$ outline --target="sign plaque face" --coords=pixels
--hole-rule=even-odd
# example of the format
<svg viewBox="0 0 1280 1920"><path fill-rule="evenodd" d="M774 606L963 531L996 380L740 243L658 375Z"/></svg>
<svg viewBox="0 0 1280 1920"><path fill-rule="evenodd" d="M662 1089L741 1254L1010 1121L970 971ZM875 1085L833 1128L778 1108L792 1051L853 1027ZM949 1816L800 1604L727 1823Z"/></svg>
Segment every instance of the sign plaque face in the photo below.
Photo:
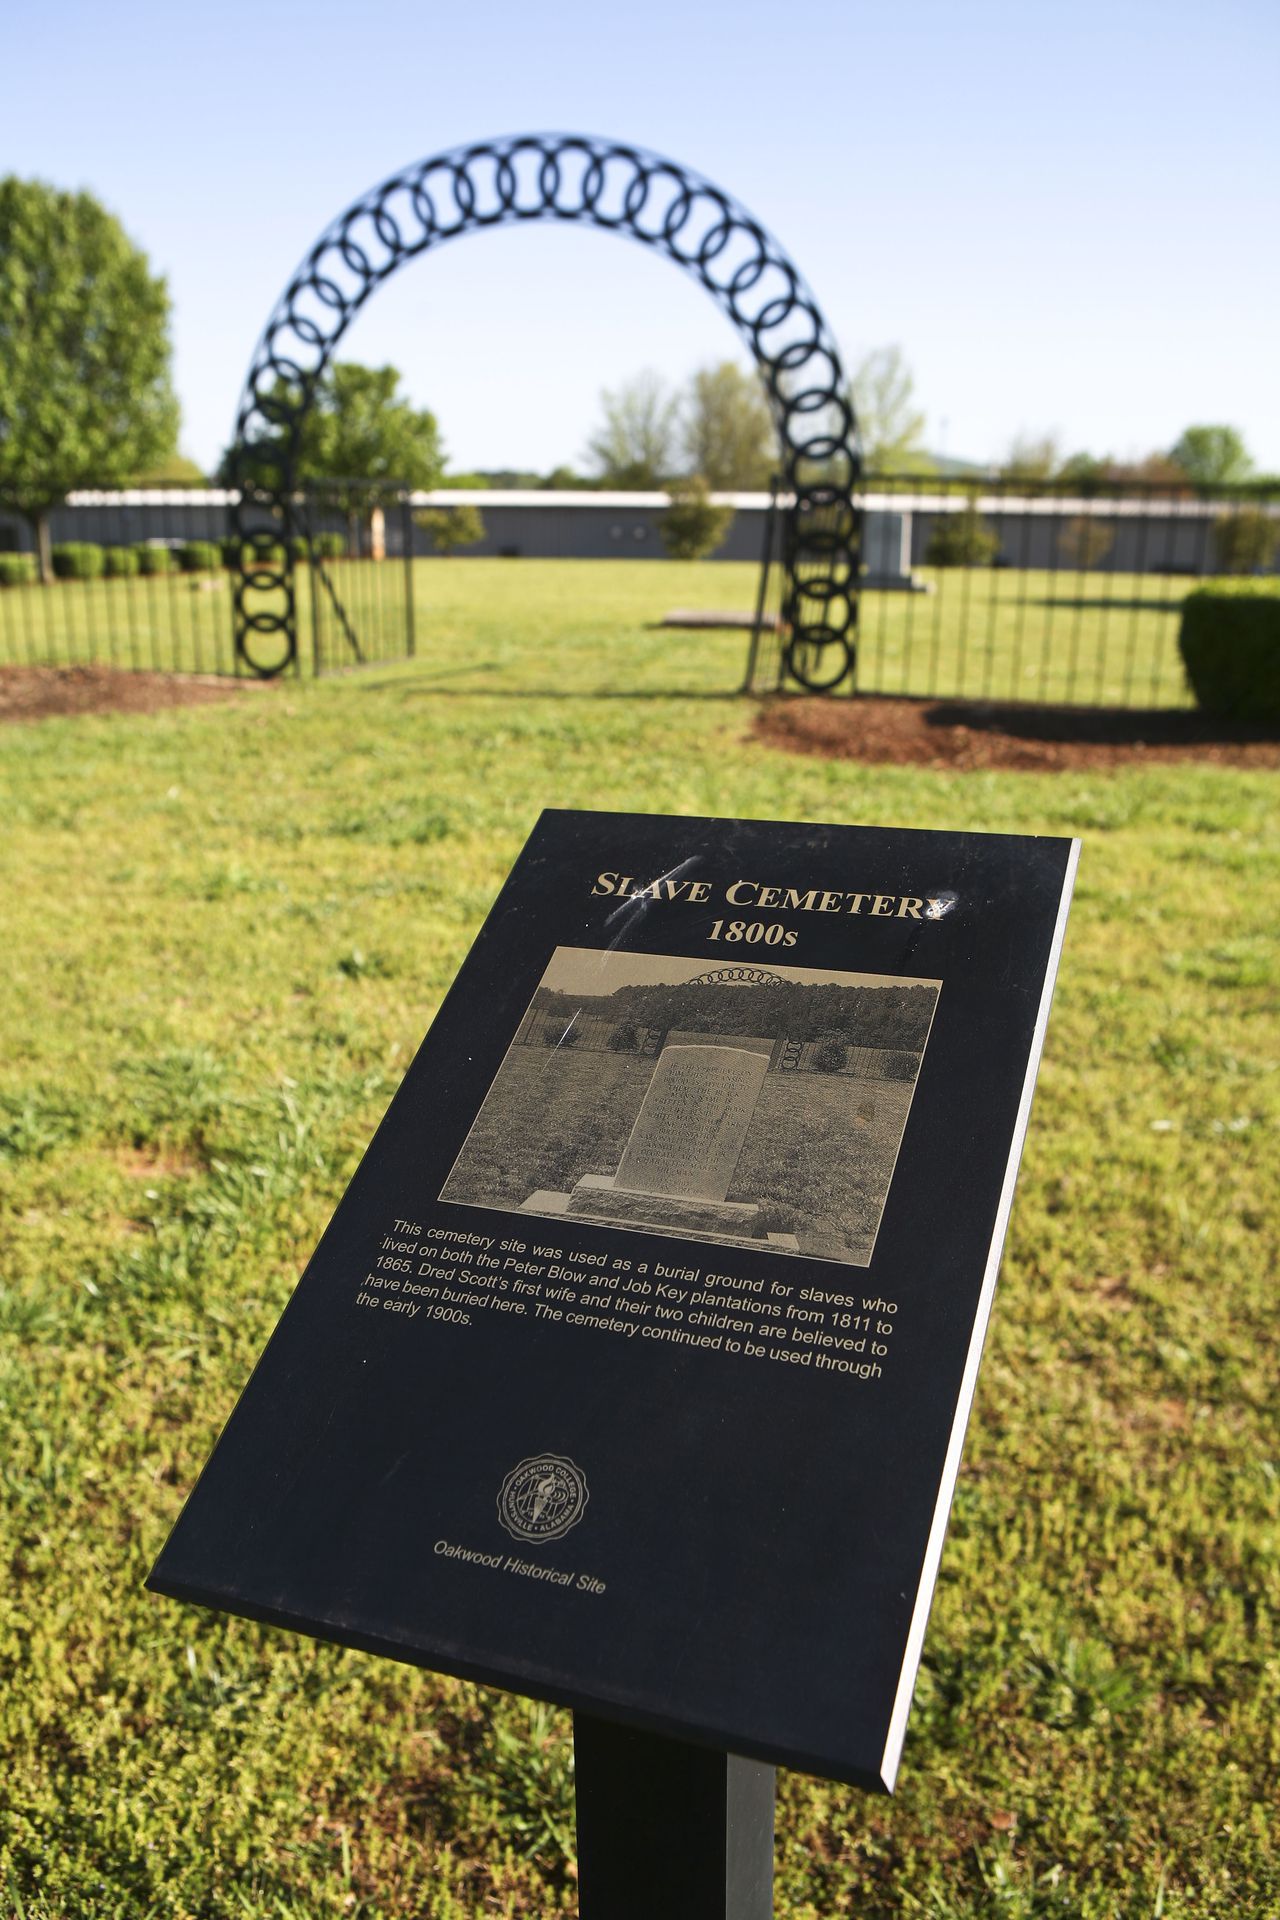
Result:
<svg viewBox="0 0 1280 1920"><path fill-rule="evenodd" d="M1065 839L549 811L534 830L350 1185L149 1578L152 1589L770 1762L873 1787L893 1787L1026 1125L1079 848Z"/></svg>

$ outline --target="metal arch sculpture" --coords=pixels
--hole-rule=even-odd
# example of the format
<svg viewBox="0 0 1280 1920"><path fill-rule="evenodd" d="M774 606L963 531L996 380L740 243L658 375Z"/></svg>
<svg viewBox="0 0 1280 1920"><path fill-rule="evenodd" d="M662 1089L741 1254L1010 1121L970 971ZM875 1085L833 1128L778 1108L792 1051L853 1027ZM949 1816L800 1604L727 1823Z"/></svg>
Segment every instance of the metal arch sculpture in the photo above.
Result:
<svg viewBox="0 0 1280 1920"><path fill-rule="evenodd" d="M719 984L785 986L787 982L776 973L743 965L711 970L693 978L686 984L693 985L708 985Z"/></svg>
<svg viewBox="0 0 1280 1920"><path fill-rule="evenodd" d="M642 149L578 134L504 136L422 160L366 194L327 228L295 273L272 313L254 355L240 404L229 468L236 499L231 516L240 555L235 598L236 660L261 677L272 677L298 662L293 543L279 540L290 523L300 429L330 357L369 295L405 262L453 238L490 227L542 219L584 223L631 237L662 253L699 279L749 344L769 397L783 452L781 488L789 496L782 543L784 664L791 677L812 692L834 688L854 669L860 525L852 494L859 471L855 424L835 343L804 280L764 227L728 195L690 170Z"/></svg>

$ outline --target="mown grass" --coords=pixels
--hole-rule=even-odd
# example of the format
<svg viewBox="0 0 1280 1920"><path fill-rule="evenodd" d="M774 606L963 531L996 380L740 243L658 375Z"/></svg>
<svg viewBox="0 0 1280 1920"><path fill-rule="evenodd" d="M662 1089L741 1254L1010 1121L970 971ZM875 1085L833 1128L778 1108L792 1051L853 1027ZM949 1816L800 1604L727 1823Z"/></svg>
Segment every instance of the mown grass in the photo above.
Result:
<svg viewBox="0 0 1280 1920"><path fill-rule="evenodd" d="M11 727L1 740L6 975L0 1069L0 1461L6 1578L0 1591L0 1910L38 1920L354 1915L440 1920L574 1911L568 1721L542 1708L146 1596L140 1583L359 1153L541 804L1082 834L1085 853L1038 1102L896 1799L888 1802L790 1775L780 1782L778 1912L954 1920L1250 1920L1280 1911L1280 1658L1276 1635L1280 1462L1276 1431L1277 1099L1274 934L1280 907L1274 777L1193 765L1056 775L967 775L787 759L751 739L749 705L699 697L730 681L741 642L649 635L639 569L599 567L582 601L569 598L570 570L510 568L513 598L452 627L465 693L440 662L251 694L234 705ZM678 698L659 691L675 657L692 683Z"/></svg>
<svg viewBox="0 0 1280 1920"><path fill-rule="evenodd" d="M926 594L867 592L862 599L858 683L866 691L956 697L1153 706L1189 704L1176 636L1187 580L1098 572L920 568ZM652 685L668 690L735 689L746 665L746 634L726 635L712 651L703 636L651 631L669 609L754 608L758 579L753 565L465 559L415 561L412 588L419 659L456 690L511 686L513 673L531 675L530 685L613 688L619 651L661 668ZM229 673L233 667L231 579L228 574L167 576L0 589L0 664L97 661L124 667ZM365 660L396 659L403 653L407 594L403 562L333 562L328 573ZM296 574L299 644L308 674L318 653L324 670L355 664L355 654L326 593L313 605L313 577L304 566ZM280 657L272 637L253 642L262 661ZM528 647L536 626L543 644L532 658Z"/></svg>

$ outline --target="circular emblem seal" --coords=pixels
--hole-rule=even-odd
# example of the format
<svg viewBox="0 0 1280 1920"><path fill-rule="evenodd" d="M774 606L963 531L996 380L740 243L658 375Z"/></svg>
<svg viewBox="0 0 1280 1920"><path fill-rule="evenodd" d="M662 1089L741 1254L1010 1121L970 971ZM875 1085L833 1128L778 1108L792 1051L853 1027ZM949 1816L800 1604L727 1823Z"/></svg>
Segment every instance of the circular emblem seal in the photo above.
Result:
<svg viewBox="0 0 1280 1920"><path fill-rule="evenodd" d="M589 1498L585 1475L569 1458L546 1453L525 1458L505 1477L497 1501L499 1521L512 1536L523 1541L540 1542L560 1539L581 1519Z"/></svg>

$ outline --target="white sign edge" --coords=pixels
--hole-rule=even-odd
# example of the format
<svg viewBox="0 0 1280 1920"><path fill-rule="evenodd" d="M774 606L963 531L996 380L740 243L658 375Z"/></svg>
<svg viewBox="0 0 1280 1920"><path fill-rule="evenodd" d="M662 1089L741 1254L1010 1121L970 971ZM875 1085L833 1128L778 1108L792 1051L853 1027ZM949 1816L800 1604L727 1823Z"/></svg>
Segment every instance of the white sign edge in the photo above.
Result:
<svg viewBox="0 0 1280 1920"><path fill-rule="evenodd" d="M988 1256L923 1563L881 1763L882 1781L891 1793L896 1780L955 1487L1011 1211L1062 949L1081 847L1080 839L1072 839L1040 1003Z"/></svg>

